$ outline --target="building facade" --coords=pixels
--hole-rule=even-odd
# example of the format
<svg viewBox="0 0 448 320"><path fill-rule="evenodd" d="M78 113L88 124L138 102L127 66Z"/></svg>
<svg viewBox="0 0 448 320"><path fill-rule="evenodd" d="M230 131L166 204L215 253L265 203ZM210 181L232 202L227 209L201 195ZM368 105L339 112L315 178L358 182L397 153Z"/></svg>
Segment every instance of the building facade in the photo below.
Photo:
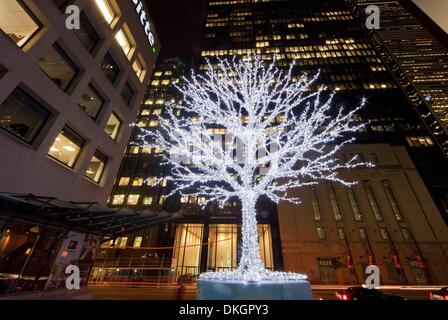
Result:
<svg viewBox="0 0 448 320"><path fill-rule="evenodd" d="M160 49L160 44L147 9L143 4L124 0L75 0L71 1L51 0L34 1L28 0L0 1L0 136L2 167L0 174L0 192L33 194L58 198L64 200L97 202L105 204L120 165L131 131L128 124L135 119Z"/></svg>
<svg viewBox="0 0 448 320"><path fill-rule="evenodd" d="M208 59L214 65L216 56L222 58L257 54L270 61L275 53L278 67L287 67L295 60L299 74L321 72L319 83L337 92L336 105L343 104L347 107L356 107L364 96L368 99L366 107L357 114L354 120L370 122L365 129L357 133L356 144L349 145L339 155L342 159L357 154L361 159L375 163L377 167L340 172L346 179L358 181L358 185L349 189L336 184L319 183L316 187L290 191L299 193L303 201L300 205L274 204L262 198L257 205L261 254L267 268L305 273L313 283L359 284L364 282L364 268L371 263L380 266L382 283L399 284L445 283L448 279L445 267L447 260L448 230L432 194L428 191L435 178L428 169L437 157L442 158L443 153L407 96L391 73L345 1L259 1L243 0L227 1L211 0L209 4L198 70L206 70ZM145 177L164 177L157 164L157 154L164 150L146 150L130 144L110 199L110 205L145 207L186 211L183 218L175 224L169 224L128 235L105 244L97 256L91 281L135 282L176 281L180 276L189 279L206 270L222 271L235 268L239 257L240 204L231 202L223 211L210 206L201 212L196 205L201 198L165 198L170 186L163 182L157 187L145 186ZM159 89L161 84L170 85L174 67L170 64L158 67L148 90L148 98L141 110L140 125L156 127L158 123L142 116L163 113L163 104L181 99L173 88ZM212 134L225 134L219 128Z"/></svg>

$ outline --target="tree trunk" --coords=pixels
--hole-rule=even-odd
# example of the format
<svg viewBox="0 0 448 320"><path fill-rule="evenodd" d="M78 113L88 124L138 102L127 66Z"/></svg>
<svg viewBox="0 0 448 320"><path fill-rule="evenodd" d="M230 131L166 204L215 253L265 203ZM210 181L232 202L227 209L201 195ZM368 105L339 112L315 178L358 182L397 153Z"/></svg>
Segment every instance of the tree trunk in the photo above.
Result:
<svg viewBox="0 0 448 320"><path fill-rule="evenodd" d="M242 195L241 199L242 205L242 254L238 268L238 272L242 273L250 280L259 280L260 278L266 271L260 255L260 249L257 226L255 205L257 200L257 196L248 194L250 195Z"/></svg>

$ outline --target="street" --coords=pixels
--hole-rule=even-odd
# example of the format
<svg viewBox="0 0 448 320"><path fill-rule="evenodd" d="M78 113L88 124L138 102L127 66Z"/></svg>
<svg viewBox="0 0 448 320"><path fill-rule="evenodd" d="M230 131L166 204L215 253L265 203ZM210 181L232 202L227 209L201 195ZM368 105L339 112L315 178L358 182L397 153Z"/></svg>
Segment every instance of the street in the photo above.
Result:
<svg viewBox="0 0 448 320"><path fill-rule="evenodd" d="M97 300L172 300L177 298L178 294L178 286L142 287L121 287L99 286L90 286L89 289L92 295L92 299ZM398 295L410 300L429 300L429 291L435 289L430 287L406 286L386 286L380 290L384 292L384 293ZM340 290L347 287L339 286L312 286L314 299L319 300L336 300L335 291ZM184 293L180 296L185 300L194 300L196 295L195 293L196 287L192 285L186 287Z"/></svg>

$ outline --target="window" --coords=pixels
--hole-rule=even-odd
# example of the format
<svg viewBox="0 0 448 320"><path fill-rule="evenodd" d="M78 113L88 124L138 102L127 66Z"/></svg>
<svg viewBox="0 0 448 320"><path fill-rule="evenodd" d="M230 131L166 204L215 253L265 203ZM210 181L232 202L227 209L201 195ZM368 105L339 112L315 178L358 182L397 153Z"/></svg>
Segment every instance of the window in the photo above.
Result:
<svg viewBox="0 0 448 320"><path fill-rule="evenodd" d="M141 60L139 59L141 58L136 58L132 66L134 71L141 82L144 80L145 74L145 69Z"/></svg>
<svg viewBox="0 0 448 320"><path fill-rule="evenodd" d="M321 275L322 282L325 283L335 283L336 281L336 274L335 270L334 261L331 259L323 259L319 258L319 267Z"/></svg>
<svg viewBox="0 0 448 320"><path fill-rule="evenodd" d="M135 178L132 183L132 186L142 186L143 184L143 178Z"/></svg>
<svg viewBox="0 0 448 320"><path fill-rule="evenodd" d="M41 26L40 22L37 19L31 12L27 6L20 0L8 0L0 2L0 28L18 47L22 47L40 30Z"/></svg>
<svg viewBox="0 0 448 320"><path fill-rule="evenodd" d="M345 236L344 229L340 228L337 229L339 239L342 240L346 239L345 238Z"/></svg>
<svg viewBox="0 0 448 320"><path fill-rule="evenodd" d="M118 237L115 241L115 247L118 248L123 249L125 248L127 243L128 237Z"/></svg>
<svg viewBox="0 0 448 320"><path fill-rule="evenodd" d="M382 221L383 219L380 210L369 181L364 181L364 185L367 195L370 207L373 213L376 220L378 221Z"/></svg>
<svg viewBox="0 0 448 320"><path fill-rule="evenodd" d="M116 33L115 38L117 42L122 49L127 58L130 59L134 50L132 50L136 47L132 44L131 40L131 36L129 36L130 32L123 30L125 29L121 29Z"/></svg>
<svg viewBox="0 0 448 320"><path fill-rule="evenodd" d="M142 236L136 236L134 239L133 249L134 248L140 248L141 246L142 240Z"/></svg>
<svg viewBox="0 0 448 320"><path fill-rule="evenodd" d="M381 237L383 240L387 240L389 239L389 235L388 231L384 228L380 228L380 233Z"/></svg>
<svg viewBox="0 0 448 320"><path fill-rule="evenodd" d="M80 100L78 104L81 108L90 118L95 119L97 118L98 114L102 107L105 101L94 87L90 84L89 84L85 91L81 96Z"/></svg>
<svg viewBox="0 0 448 320"><path fill-rule="evenodd" d="M325 231L323 227L317 227L316 229L319 239L323 240L324 238L325 240Z"/></svg>
<svg viewBox="0 0 448 320"><path fill-rule="evenodd" d="M104 171L105 166L107 162L107 158L98 151L96 151L94 155L90 161L85 176L90 179L97 183L99 182Z"/></svg>
<svg viewBox="0 0 448 320"><path fill-rule="evenodd" d="M82 12L80 16L80 28L76 30L76 33L78 37L86 49L90 52L92 52L95 47L96 46L100 39L100 38L94 27L92 25L85 14Z"/></svg>
<svg viewBox="0 0 448 320"><path fill-rule="evenodd" d="M5 67L0 64L0 80L6 72L7 71Z"/></svg>
<svg viewBox="0 0 448 320"><path fill-rule="evenodd" d="M362 217L353 189L349 187L348 189L347 187L347 193L351 208L353 212L355 220L357 221L361 221L362 219Z"/></svg>
<svg viewBox="0 0 448 320"><path fill-rule="evenodd" d="M49 111L43 107L20 88L16 88L0 106L0 126L10 133L31 144L42 128L50 115Z"/></svg>
<svg viewBox="0 0 448 320"><path fill-rule="evenodd" d="M115 83L116 80L119 74L120 70L117 63L115 61L110 54L111 53L106 53L106 54L100 64L100 68L101 68L104 74L111 82L111 83Z"/></svg>
<svg viewBox="0 0 448 320"><path fill-rule="evenodd" d="M391 188L391 183L392 182L384 180L386 181L382 181L384 190L388 199L389 203L391 207L395 217L397 221L401 221L402 220L402 216L397 202L393 192Z"/></svg>
<svg viewBox="0 0 448 320"><path fill-rule="evenodd" d="M153 197L151 196L145 196L143 199L143 205L151 205L153 202Z"/></svg>
<svg viewBox="0 0 448 320"><path fill-rule="evenodd" d="M84 139L83 139L73 131L66 126L57 137L55 140L48 153L48 155L71 168L73 167L79 155L84 144Z"/></svg>
<svg viewBox="0 0 448 320"><path fill-rule="evenodd" d="M112 204L115 205L119 205L123 204L125 196L124 194L120 194L118 195L114 195L113 197Z"/></svg>
<svg viewBox="0 0 448 320"><path fill-rule="evenodd" d="M106 126L105 131L113 140L116 140L118 135L119 130L121 125L121 120L114 114L116 113L112 113L111 116L110 116Z"/></svg>
<svg viewBox="0 0 448 320"><path fill-rule="evenodd" d="M130 177L121 177L119 181L119 186L126 186L128 185L130 181Z"/></svg>
<svg viewBox="0 0 448 320"><path fill-rule="evenodd" d="M121 93L122 98L125 103L129 106L131 103L132 99L134 95L134 91L128 82L126 82Z"/></svg>
<svg viewBox="0 0 448 320"><path fill-rule="evenodd" d="M414 239L412 233L409 229L405 228L403 228L402 231L403 238L406 240L412 240Z"/></svg>
<svg viewBox="0 0 448 320"><path fill-rule="evenodd" d="M339 207L336 199L336 195L332 184L330 183L328 183L329 195L331 205L333 214L336 221L340 221L342 220L342 216L341 216Z"/></svg>
<svg viewBox="0 0 448 320"><path fill-rule="evenodd" d="M127 204L130 205L137 205L140 195L138 194L132 194L128 196Z"/></svg>
<svg viewBox="0 0 448 320"><path fill-rule="evenodd" d="M311 199L314 216L314 220L316 221L320 221L321 219L321 215L316 191L315 187L311 187Z"/></svg>
<svg viewBox="0 0 448 320"><path fill-rule="evenodd" d="M117 15L110 1L108 0L95 0L96 4L103 16L106 21L109 25L111 25Z"/></svg>
<svg viewBox="0 0 448 320"><path fill-rule="evenodd" d="M59 45L55 44L46 52L44 56L39 59L37 63L43 71L47 74L50 79L64 91L69 87L72 81L77 74L79 70L76 66L62 50Z"/></svg>
<svg viewBox="0 0 448 320"><path fill-rule="evenodd" d="M367 238L366 231L365 229L361 228L359 230L359 234L361 239L365 239Z"/></svg>
<svg viewBox="0 0 448 320"><path fill-rule="evenodd" d="M55 5L59 8L63 8L67 6L69 4L73 2L73 0L52 0Z"/></svg>

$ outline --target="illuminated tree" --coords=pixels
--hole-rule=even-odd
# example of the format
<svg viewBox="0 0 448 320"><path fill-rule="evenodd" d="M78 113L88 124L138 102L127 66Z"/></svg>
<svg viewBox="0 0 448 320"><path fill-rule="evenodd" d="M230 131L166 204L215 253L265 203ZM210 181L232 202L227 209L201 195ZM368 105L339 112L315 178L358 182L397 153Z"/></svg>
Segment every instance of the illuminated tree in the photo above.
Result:
<svg viewBox="0 0 448 320"><path fill-rule="evenodd" d="M255 206L260 196L266 196L276 203L282 200L299 203L299 199L289 195L288 190L316 184L320 180L334 181L349 186L354 183L338 178L338 171L371 164L361 163L354 157L345 162L338 159L337 154L344 145L353 141L353 133L365 125L352 122L353 115L363 106L347 112L341 107L337 110L332 104L334 93L328 93L325 87L311 90L318 76L310 77L303 75L298 79L293 79L293 63L287 71L278 70L274 62L266 64L257 56L248 56L244 59L220 60L213 66L209 61L207 71L202 74L192 74L191 79L184 79L184 84L178 88L184 97L182 105L167 105L164 115L158 116L158 128L142 129L137 139L144 146L163 149L161 165L169 166L170 175L166 178L174 187L169 195L180 194L184 196L202 197L202 207L212 202L222 206L231 199L240 199L242 209L242 254L237 270L233 272L209 272L202 274L200 278L254 281L265 279L306 279L305 275L281 272L271 272L265 269L260 253ZM223 130L216 135L216 128Z"/></svg>

